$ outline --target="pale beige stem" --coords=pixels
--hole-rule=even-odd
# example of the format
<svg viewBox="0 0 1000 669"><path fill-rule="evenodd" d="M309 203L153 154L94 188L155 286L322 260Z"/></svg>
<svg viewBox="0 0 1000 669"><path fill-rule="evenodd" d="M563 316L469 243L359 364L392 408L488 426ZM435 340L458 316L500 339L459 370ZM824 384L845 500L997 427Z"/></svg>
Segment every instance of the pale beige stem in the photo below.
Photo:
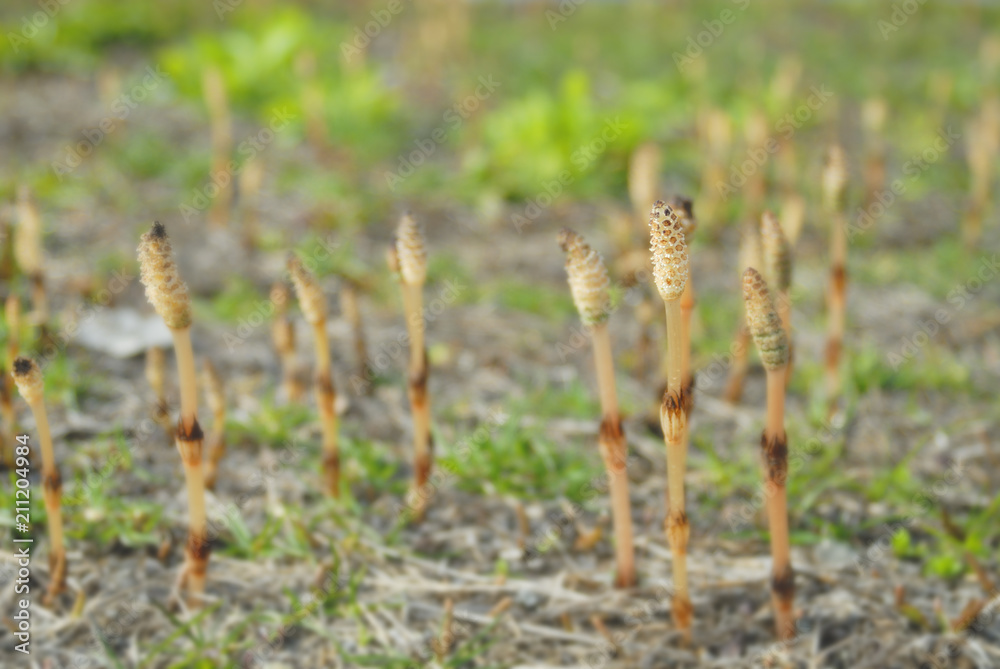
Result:
<svg viewBox="0 0 1000 669"><path fill-rule="evenodd" d="M194 358L189 326L181 329L171 329L180 382L181 400L181 413L176 434L176 443L183 463L189 508L189 532L186 550L186 562L183 574L188 593L188 606L199 607L204 589L210 549L207 532L207 519L202 454L203 434L197 419L198 392Z"/></svg>
<svg viewBox="0 0 1000 669"><path fill-rule="evenodd" d="M403 282L402 287L405 314L410 341L410 353L408 391L414 426L414 496L415 501L414 520L422 520L431 492L427 483L431 474L433 456L430 429L430 414L427 387L428 373L424 334L424 327L422 285Z"/></svg>
<svg viewBox="0 0 1000 669"><path fill-rule="evenodd" d="M661 425L663 429L667 453L668 481L668 506L666 530L673 558L672 570L675 590L672 606L675 622L686 640L690 641L693 610L690 600L686 559L689 534L689 525L685 510L685 489L686 451L684 435L686 431L686 415L684 409L684 390L682 380L683 355L681 348L683 339L680 303L680 299L665 301L668 355L668 378L667 389L661 409Z"/></svg>
<svg viewBox="0 0 1000 669"><path fill-rule="evenodd" d="M313 323L315 345L317 359L316 384L316 394L323 438L323 465L326 493L336 499L340 498L340 467L337 418L335 407L336 395L333 380L329 342L325 320Z"/></svg>
<svg viewBox="0 0 1000 669"><path fill-rule="evenodd" d="M775 612L776 631L780 640L792 639L795 633L794 614L794 573L791 565L787 502L787 438L784 427L785 381L786 376L784 367L767 371L767 420L762 442L762 446L768 491L767 506L772 557L772 601Z"/></svg>
<svg viewBox="0 0 1000 669"><path fill-rule="evenodd" d="M617 587L624 588L633 587L636 582L634 557L633 534L627 465L627 445L621 425L615 384L611 344L606 323L601 323L594 326L592 333L595 362L603 415L599 438L599 445L609 479L614 529L617 572L615 582Z"/></svg>
<svg viewBox="0 0 1000 669"><path fill-rule="evenodd" d="M358 298L358 290L348 282L341 288L341 306L345 317L352 327L355 349L355 354L357 358L357 374L362 378L367 378L368 366L368 358L364 332L363 321ZM372 384L362 384L368 390L372 389Z"/></svg>
<svg viewBox="0 0 1000 669"><path fill-rule="evenodd" d="M28 404L35 419L39 440L42 463L43 487L43 499L48 519L48 528L51 545L50 550L50 583L45 599L47 605L53 604L56 596L65 589L66 561L61 510L61 477L56 463L50 428L44 401L39 400Z"/></svg>
<svg viewBox="0 0 1000 669"><path fill-rule="evenodd" d="M826 377L828 412L828 417L832 416L840 397L841 389L840 368L846 317L846 280L847 241L843 215L839 213L834 218L831 243L831 268L828 292L828 336L826 352Z"/></svg>

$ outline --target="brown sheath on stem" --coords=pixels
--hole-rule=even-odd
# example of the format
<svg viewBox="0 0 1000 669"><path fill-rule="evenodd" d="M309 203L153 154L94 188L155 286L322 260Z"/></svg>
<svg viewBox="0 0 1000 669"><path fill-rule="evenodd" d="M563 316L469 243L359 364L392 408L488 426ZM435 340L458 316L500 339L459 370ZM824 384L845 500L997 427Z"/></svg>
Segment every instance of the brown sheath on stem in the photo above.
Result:
<svg viewBox="0 0 1000 669"><path fill-rule="evenodd" d="M57 596L65 589L66 569L66 562L61 511L61 478L55 459L54 451L44 399L44 390L41 370L35 362L27 358L19 357L13 363L12 376L20 393L28 404L35 419L42 459L43 499L48 519L48 527L51 545L49 552L50 582L44 602L47 607L53 605Z"/></svg>
<svg viewBox="0 0 1000 669"><path fill-rule="evenodd" d="M839 402L841 390L840 367L846 316L847 248L848 243L845 214L847 179L847 165L843 149L836 144L830 148L823 176L824 205L830 218L831 232L831 268L827 294L828 316L828 333L825 360L828 418L832 417Z"/></svg>
<svg viewBox="0 0 1000 669"><path fill-rule="evenodd" d="M138 250L141 271L140 279L145 287L147 298L172 332L179 377L181 408L176 431L176 444L184 467L189 513L189 526L185 565L180 580L186 590L188 607L201 607L210 550L208 541L202 456L203 434L197 419L198 393L193 349L190 334L192 317L190 299L186 284L181 280L164 226L155 222L150 231L143 235Z"/></svg>

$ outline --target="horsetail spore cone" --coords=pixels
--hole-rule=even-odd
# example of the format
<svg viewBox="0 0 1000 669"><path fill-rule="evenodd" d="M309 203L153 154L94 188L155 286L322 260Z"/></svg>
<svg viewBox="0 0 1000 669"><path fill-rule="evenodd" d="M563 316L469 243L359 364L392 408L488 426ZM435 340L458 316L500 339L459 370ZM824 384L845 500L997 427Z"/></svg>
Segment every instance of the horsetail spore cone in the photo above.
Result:
<svg viewBox="0 0 1000 669"><path fill-rule="evenodd" d="M794 573L790 562L786 483L788 470L788 455L787 438L784 427L785 373L789 357L789 348L785 332L763 277L754 268L747 268L743 276L743 286L747 323L757 347L767 375L767 419L761 442L764 471L769 492L767 503L773 565L771 586L777 634L780 640L792 639L795 635L793 610L794 590Z"/></svg>
<svg viewBox="0 0 1000 669"><path fill-rule="evenodd" d="M327 311L326 300L318 280L295 255L289 255L288 266L301 309L306 319L313 327L317 363L316 380L316 395L323 437L323 465L326 493L336 499L340 497L340 465L337 417L335 410L336 393L333 381L329 341L326 327Z"/></svg>
<svg viewBox="0 0 1000 669"><path fill-rule="evenodd" d="M627 445L622 428L616 393L612 352L606 322L610 312L609 277L601 256L574 231L564 228L559 235L559 243L566 255L566 269L573 299L584 325L590 325L603 415L599 433L599 446L609 479L615 537L617 571L616 587L633 587L636 581L631 513L627 467Z"/></svg>
<svg viewBox="0 0 1000 669"><path fill-rule="evenodd" d="M683 370L683 330L680 307L680 302L689 278L688 255L684 227L680 219L670 206L658 200L653 206L650 218L650 245L654 279L665 305L667 332L668 360L667 388L661 405L660 416L667 451L668 473L668 507L666 530L673 558L673 572L675 591L672 607L675 624L689 640L693 611L689 595L686 561L689 527L685 511L684 479L686 464L685 434L687 425L682 374Z"/></svg>
<svg viewBox="0 0 1000 669"><path fill-rule="evenodd" d="M789 358L786 374L786 381L790 378L793 355L790 320L791 314L789 293L792 269L792 255L791 246L778 219L772 212L768 211L762 216L761 225L762 256L764 273L770 286L776 291L776 307L788 340Z"/></svg>
<svg viewBox="0 0 1000 669"><path fill-rule="evenodd" d="M181 409L175 437L184 468L189 508L189 531L185 554L186 559L180 580L181 586L187 590L189 606L200 606L205 583L210 551L208 538L202 458L203 433L197 419L198 392L193 350L190 337L191 305L187 287L179 275L169 239L163 225L155 222L150 231L142 236L138 250L140 265L140 279L145 287L148 300L171 330L173 339L180 383Z"/></svg>
<svg viewBox="0 0 1000 669"><path fill-rule="evenodd" d="M433 464L433 446L430 429L430 410L427 390L428 372L427 357L424 336L423 297L422 292L427 270L427 254L423 232L411 215L405 214L399 223L393 247L388 256L390 268L400 281L410 345L408 392L413 417L414 433L414 517L418 520L422 518L431 492L427 483L430 477Z"/></svg>
<svg viewBox="0 0 1000 669"><path fill-rule="evenodd" d="M42 458L44 503L48 519L48 527L51 544L49 556L50 582L45 599L46 605L51 605L60 592L65 588L66 568L66 557L64 543L61 510L61 477L55 461L54 450L44 400L44 388L41 370L33 360L19 356L14 362L12 374L18 390L29 406L35 419Z"/></svg>

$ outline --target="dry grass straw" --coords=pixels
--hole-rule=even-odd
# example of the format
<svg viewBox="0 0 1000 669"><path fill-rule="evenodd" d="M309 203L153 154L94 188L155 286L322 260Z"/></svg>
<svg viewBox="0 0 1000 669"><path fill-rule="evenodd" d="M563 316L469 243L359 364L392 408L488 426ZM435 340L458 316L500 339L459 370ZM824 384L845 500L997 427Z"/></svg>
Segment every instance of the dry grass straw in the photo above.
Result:
<svg viewBox="0 0 1000 669"><path fill-rule="evenodd" d="M291 299L291 292L286 282L278 281L273 284L270 291L270 300L275 306L275 317L271 327L272 339L281 364L282 372L282 388L287 399L291 402L299 402L304 394L304 389L299 377L296 353L296 342L294 322L288 315L288 305Z"/></svg>
<svg viewBox="0 0 1000 669"><path fill-rule="evenodd" d="M233 145L231 114L223 75L217 67L209 66L204 70L202 80L202 90L209 116L211 132L212 165L211 174L227 173ZM208 218L210 224L221 227L228 224L233 197L232 183L219 187L217 196L213 199Z"/></svg>
<svg viewBox="0 0 1000 669"><path fill-rule="evenodd" d="M42 460L43 497L47 516L50 541L49 563L50 581L44 601L46 606L53 605L57 596L64 590L67 570L61 509L61 495L62 485L60 473L56 463L53 445L44 399L44 386L41 370L33 360L19 356L14 362L12 374L18 390L29 406L35 419Z"/></svg>
<svg viewBox="0 0 1000 669"><path fill-rule="evenodd" d="M689 266L684 226L671 207L660 200L653 205L650 218L650 245L654 280L665 306L667 331L668 375L667 388L662 401L660 415L667 453L668 475L668 509L666 523L666 531L673 558L673 577L675 589L672 610L675 623L689 641L693 610L690 600L686 561L689 527L685 509L684 481L687 457L685 439L687 425L686 390L683 384L683 325L680 304L689 276Z"/></svg>
<svg viewBox="0 0 1000 669"><path fill-rule="evenodd" d="M7 374L4 370L13 368L13 364L19 355L21 322L20 300L16 295L9 295L5 303L5 320L7 328L6 362L0 367L0 374L2 378L0 382L0 419L3 425L3 429L0 433L3 442L0 446L0 467L14 468L14 458L15 438L17 429L15 412L12 401L14 386L13 375Z"/></svg>
<svg viewBox="0 0 1000 669"><path fill-rule="evenodd" d="M745 323L740 323L731 346L732 355L733 359L727 384L723 394L725 399L731 403L738 403L741 399L749 363L749 357L751 338L749 331ZM743 228L740 244L738 259L738 267L761 267L761 242L758 227L753 224L746 224Z"/></svg>
<svg viewBox="0 0 1000 669"><path fill-rule="evenodd" d="M179 579L179 587L187 593L187 604L192 607L201 606L211 546L208 540L204 482L202 461L203 433L197 419L198 393L194 357L190 334L192 318L190 298L186 284L180 278L169 239L164 226L155 222L150 231L142 236L138 250L141 271L140 279L146 290L146 297L172 332L179 377L181 410L176 432L176 443L184 469L189 509L189 531L185 554L186 561Z"/></svg>
<svg viewBox="0 0 1000 669"><path fill-rule="evenodd" d="M20 186L18 193L17 211L19 216L14 239L14 252L18 266L31 283L33 312L30 316L30 321L40 329L40 338L44 344L49 314L48 302L45 287L43 245L43 225L38 209L29 189L25 186Z"/></svg>
<svg viewBox="0 0 1000 669"><path fill-rule="evenodd" d="M564 228L559 235L560 246L566 254L566 269L573 299L583 324L590 330L593 346L602 412L598 443L609 481L614 529L617 570L615 584L622 589L636 585L631 509L627 468L628 448L622 427L616 391L612 351L607 325L611 307L609 291L610 280L602 258L574 231Z"/></svg>
<svg viewBox="0 0 1000 669"><path fill-rule="evenodd" d="M846 225L847 162L843 149L838 145L831 145L823 173L823 204L830 221L831 240L830 245L831 261L830 276L827 295L828 315L828 334L825 357L826 382L828 409L828 418L832 417L840 400L841 388L840 369L846 318L847 250L848 243Z"/></svg>
<svg viewBox="0 0 1000 669"><path fill-rule="evenodd" d="M226 418L226 408L225 387L223 381L213 363L207 358L203 361L202 378L207 404L213 415L213 421L212 428L207 441L208 445L207 454L204 461L204 477L206 489L214 490L220 462L226 452L225 424Z"/></svg>
<svg viewBox="0 0 1000 669"><path fill-rule="evenodd" d="M774 214L768 211L761 217L761 228L762 267L769 286L773 287L776 306L788 344L788 363L786 367L786 382L791 379L794 357L794 347L791 329L791 306L790 289L792 270L792 252L791 247L780 223Z"/></svg>
<svg viewBox="0 0 1000 669"><path fill-rule="evenodd" d="M785 383L789 349L785 332L763 277L754 268L747 268L743 276L743 291L746 307L747 323L757 347L767 375L767 418L761 441L762 454L767 492L767 508L772 556L772 581L771 586L777 636L782 640L792 639L795 634L793 603L794 597L794 572L790 562L786 483L788 470L788 456L787 437L784 427Z"/></svg>
<svg viewBox="0 0 1000 669"><path fill-rule="evenodd" d="M423 286L426 280L427 262L426 246L423 233L412 216L405 213L398 225L394 244L389 261L390 266L400 283L410 344L408 391L413 419L414 466L413 517L418 521L423 518L431 493L429 482L433 464L433 444L431 435L429 399L427 389L429 371L425 341L425 320L423 314Z"/></svg>
<svg viewBox="0 0 1000 669"><path fill-rule="evenodd" d="M316 395L323 439L323 457L324 489L326 494L337 500L340 495L340 462L338 438L338 420L335 409L336 393L333 381L329 339L326 326L327 316L326 299L317 278L292 254L288 260L288 267L303 315L313 328L316 357Z"/></svg>
<svg viewBox="0 0 1000 669"><path fill-rule="evenodd" d="M145 371L146 379L154 392L155 400L152 413L155 422L162 427L171 442L175 440L175 427L171 418L165 390L165 378L166 358L165 351L159 347L151 347L147 350Z"/></svg>

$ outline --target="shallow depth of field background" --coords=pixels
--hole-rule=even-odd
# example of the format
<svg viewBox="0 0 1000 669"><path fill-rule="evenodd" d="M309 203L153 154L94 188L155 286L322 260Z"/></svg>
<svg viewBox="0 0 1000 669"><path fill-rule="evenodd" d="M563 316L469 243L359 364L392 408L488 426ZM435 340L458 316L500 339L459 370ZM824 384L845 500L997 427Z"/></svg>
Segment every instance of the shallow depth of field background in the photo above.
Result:
<svg viewBox="0 0 1000 669"><path fill-rule="evenodd" d="M59 349L45 360L47 396L63 478L71 592L54 613L36 609L33 659L59 666L552 667L754 666L772 651L794 666L1000 666L997 622L968 631L955 622L970 603L995 597L1000 543L1000 263L1000 221L987 207L978 240L962 236L970 192L969 151L1000 132L1000 8L917 3L632 2L322 2L53 0L48 3L4 2L0 22L0 220L15 224L17 189L30 186L44 219L48 290ZM179 457L159 432L140 429L152 406L141 354L118 358L101 349L129 333L92 334L97 323L150 313L137 278L134 246L153 220L164 222L195 300L194 348L228 379L228 449L213 502L217 533L207 586L212 604L193 622L165 607L183 548L186 509ZM735 406L720 399L742 310L737 252L749 211L759 205L781 213L797 195L805 205L791 289L797 350L787 417L793 462L788 492L801 634L776 648L771 628L767 531L759 496L758 439L764 416L763 375L754 353L743 399ZM629 157L648 142L659 147L659 197L692 196L700 223L690 251L697 298L692 357L699 377L687 476L696 643L683 649L669 618L669 553L663 534L665 458L656 418L663 336L660 302L648 281L627 281L629 258L646 247L645 223L628 202ZM613 591L609 515L596 439L599 411L590 347L570 299L555 233L568 224L601 251L611 270L617 308L609 319L629 445L640 587L626 594ZM347 499L337 506L319 495L319 427L310 393L299 406L283 401L270 334L269 286L282 278L289 249L313 261L329 295ZM441 481L427 520L417 527L399 521L411 470L405 334L398 289L385 268L384 249L405 209L425 223L429 243L428 322L430 394ZM842 142L850 161L848 299L841 410L828 422L822 378L830 220L820 207L820 175L826 148ZM233 165L215 170L202 73L214 67L224 83L232 117ZM358 286L369 358L360 361L338 295L347 280ZM12 609L12 543L0 544L0 619ZM878 151L885 157L886 185L866 193L865 166ZM35 577L44 588L44 510L38 502ZM0 625L0 665L27 667ZM863 122L875 99L885 104L888 120L876 135ZM455 632L442 652L441 625L448 599L455 608ZM300 318L299 358L308 376L312 341ZM11 486L0 493L3 533L13 522ZM15 274L0 285L29 299L28 280ZM767 190L758 204L745 186L763 173ZM764 152L751 145L754 125L775 141ZM234 199L216 224L218 185ZM30 413L17 397L21 428L32 432ZM654 308L651 326L640 326L641 309ZM170 355L168 398L178 392ZM247 198L247 175L261 179Z"/></svg>

